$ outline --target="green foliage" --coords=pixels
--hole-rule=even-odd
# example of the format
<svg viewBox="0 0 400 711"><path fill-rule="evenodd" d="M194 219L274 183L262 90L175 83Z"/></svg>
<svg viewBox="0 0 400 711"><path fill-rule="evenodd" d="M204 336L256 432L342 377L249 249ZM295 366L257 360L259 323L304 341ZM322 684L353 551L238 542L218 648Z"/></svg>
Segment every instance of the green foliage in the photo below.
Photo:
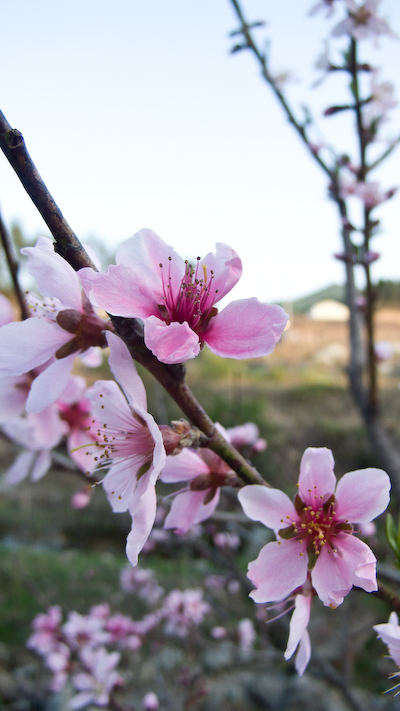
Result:
<svg viewBox="0 0 400 711"><path fill-rule="evenodd" d="M399 568L400 566L400 516L399 518L399 522L397 530L392 516L389 512L386 517L386 534L387 540L393 552L396 557L396 563Z"/></svg>

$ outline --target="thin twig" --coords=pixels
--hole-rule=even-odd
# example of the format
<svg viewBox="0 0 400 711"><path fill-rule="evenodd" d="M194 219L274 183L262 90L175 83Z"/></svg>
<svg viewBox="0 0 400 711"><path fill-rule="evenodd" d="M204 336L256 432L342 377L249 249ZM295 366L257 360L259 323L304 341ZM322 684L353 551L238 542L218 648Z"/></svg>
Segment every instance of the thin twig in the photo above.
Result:
<svg viewBox="0 0 400 711"><path fill-rule="evenodd" d="M19 265L15 259L12 246L11 240L0 212L0 236L3 246L10 274L13 282L15 294L19 305L22 321L28 318L30 314L18 278Z"/></svg>
<svg viewBox="0 0 400 711"><path fill-rule="evenodd" d="M260 65L262 74L266 81L270 85L278 100L284 110L289 121L291 123L306 146L310 154L313 158L330 178L332 178L332 171L313 148L311 143L308 139L305 127L296 119L294 114L276 83L268 68L266 56L261 53L252 37L251 30L252 25L246 22L241 8L237 0L231 0L233 6L241 23L241 27L239 31L243 36L246 42L243 49L250 49L257 59Z"/></svg>

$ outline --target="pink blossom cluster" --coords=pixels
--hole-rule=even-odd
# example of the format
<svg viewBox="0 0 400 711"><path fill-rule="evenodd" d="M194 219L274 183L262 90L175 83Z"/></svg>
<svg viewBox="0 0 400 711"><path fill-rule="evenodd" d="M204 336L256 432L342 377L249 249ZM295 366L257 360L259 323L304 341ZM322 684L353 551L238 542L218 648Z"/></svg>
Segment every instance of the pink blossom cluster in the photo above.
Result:
<svg viewBox="0 0 400 711"><path fill-rule="evenodd" d="M202 624L205 616L210 612L210 605L204 601L202 589L189 589L181 591L176 589L163 596L162 600L157 599L159 607L136 621L120 613L111 613L108 603L102 603L92 607L86 616L74 611L69 612L67 619L63 624L61 608L57 606L50 607L47 613L39 614L32 623L33 631L27 642L28 648L43 657L45 665L52 674L51 690L60 691L68 680L77 693L70 702L70 708L79 709L91 703L101 707L109 704L110 694L123 684L123 678L115 671L121 657L121 651L132 653L139 649L147 636L155 633L185 637L196 627ZM151 584L160 589L152 571L136 569L136 586L134 591L139 597L145 586ZM154 695L148 694L147 708L156 708ZM121 578L126 589L126 574ZM153 604L154 600L145 599L148 604ZM128 589L133 592L131 585Z"/></svg>
<svg viewBox="0 0 400 711"><path fill-rule="evenodd" d="M277 540L263 547L257 559L249 564L248 576L256 588L250 595L256 603L280 602L287 599L294 600L295 605L285 657L289 659L299 646L295 667L301 675L304 671L312 653L307 628L312 597L317 595L325 605L335 609L354 586L360 587L369 592L377 590L376 573L376 559L370 548L355 535L354 524L367 524L383 512L389 504L390 479L381 469L367 469L346 473L337 484L334 472L334 461L331 451L325 448L308 448L302 457L297 494L293 502L280 490L257 485L247 486L240 490L239 499L246 515L274 530Z"/></svg>

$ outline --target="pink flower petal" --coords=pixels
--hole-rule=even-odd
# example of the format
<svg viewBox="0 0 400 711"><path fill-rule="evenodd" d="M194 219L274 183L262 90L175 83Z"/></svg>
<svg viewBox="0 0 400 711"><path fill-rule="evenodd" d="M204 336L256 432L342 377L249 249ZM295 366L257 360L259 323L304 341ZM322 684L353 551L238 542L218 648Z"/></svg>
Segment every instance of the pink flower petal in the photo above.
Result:
<svg viewBox="0 0 400 711"><path fill-rule="evenodd" d="M285 493L277 489L273 489L260 485L250 485L239 490L238 497L246 516L253 520L259 521L269 528L271 528L276 531L288 526L294 521L298 521L298 516L292 502Z"/></svg>
<svg viewBox="0 0 400 711"><path fill-rule="evenodd" d="M185 262L175 251L172 247L168 245L155 233L151 229L143 228L132 237L121 244L116 253L116 264L127 264L145 281L147 288L156 294L157 303L162 303L162 284L160 263L167 270L170 276L171 288L178 290L185 271Z"/></svg>
<svg viewBox="0 0 400 711"><path fill-rule="evenodd" d="M67 385L75 358L75 353L64 358L56 360L47 368L34 379L26 404L26 412L37 413L45 409L61 396Z"/></svg>
<svg viewBox="0 0 400 711"><path fill-rule="evenodd" d="M110 348L109 365L113 374L123 390L131 407L136 410L138 409L147 410L147 405L146 392L143 383L136 370L133 360L125 343L119 337L109 331L106 335L107 341Z"/></svg>
<svg viewBox="0 0 400 711"><path fill-rule="evenodd" d="M142 455L137 455L136 462L131 456L128 460L124 460L113 465L105 477L102 483L113 511L117 513L126 511L130 506L138 483L136 475L140 468L144 463Z"/></svg>
<svg viewBox="0 0 400 711"><path fill-rule="evenodd" d="M256 297L233 302L211 319L207 331L201 334L202 338L213 352L220 356L241 359L263 356L267 355L273 351L282 334L289 317L280 306L261 303Z"/></svg>
<svg viewBox="0 0 400 711"><path fill-rule="evenodd" d="M210 489L195 492L190 490L177 494L174 499L170 510L167 516L164 524L164 528L169 529L175 529L176 533L183 534L187 532L193 525L206 519L213 514L218 503L220 494L219 488L214 497L208 504L204 505L204 500Z"/></svg>
<svg viewBox="0 0 400 711"><path fill-rule="evenodd" d="M29 390L30 384L29 377L25 374L21 376L15 376L5 377L0 379L0 424L6 422L12 418L21 415L24 410Z"/></svg>
<svg viewBox="0 0 400 711"><path fill-rule="evenodd" d="M220 301L236 284L239 280L242 274L242 263L236 252L226 244L220 242L216 244L216 253L210 252L204 258L199 261L199 270L202 277L204 272L207 276L207 285L211 287L211 295L213 299L213 303ZM217 297L214 296L217 291Z"/></svg>
<svg viewBox="0 0 400 711"><path fill-rule="evenodd" d="M5 472L0 484L0 491L6 490L8 487L17 485L29 475L36 455L34 451L25 451L18 455L9 469Z"/></svg>
<svg viewBox="0 0 400 711"><path fill-rule="evenodd" d="M311 596L306 596L301 594L297 594L295 602L295 609L292 615L290 623L290 630L288 642L284 657L287 660L291 658L300 642L301 639L308 625L310 617L311 600Z"/></svg>
<svg viewBox="0 0 400 711"><path fill-rule="evenodd" d="M381 469L367 468L368 469L354 471L346 474L339 480L336 492L336 502L335 509L337 518L345 521L348 520L355 523L368 523L382 513L388 506L390 497L389 494L391 486L390 480L387 474Z"/></svg>
<svg viewBox="0 0 400 711"><path fill-rule="evenodd" d="M77 274L73 268L58 254L54 250L53 244L51 240L40 236L35 247L28 247L21 249L21 253L28 257L27 269L33 275L37 282L41 295L45 297L55 297L59 299L65 308L72 308L82 312L81 287Z"/></svg>
<svg viewBox="0 0 400 711"><path fill-rule="evenodd" d="M177 455L167 457L166 462L160 477L163 482L168 483L173 483L181 481L189 481L201 474L208 474L210 469L201 457L194 451L185 448L182 452Z"/></svg>
<svg viewBox="0 0 400 711"><path fill-rule="evenodd" d="M295 661L295 667L297 672L299 676L302 676L309 662L311 655L311 644L309 634L307 630L305 630L300 641L298 650Z"/></svg>
<svg viewBox="0 0 400 711"><path fill-rule="evenodd" d="M305 553L304 545L294 539L289 541L273 542L268 544L262 548L257 559L248 565L248 577L257 588L249 594L256 603L278 601L283 600L296 589L305 583L307 576L308 557Z"/></svg>
<svg viewBox="0 0 400 711"><path fill-rule="evenodd" d="M331 450L324 448L313 448L309 447L304 453L301 462L299 481L299 493L303 501L314 508L318 506L335 491L336 479L335 475L333 471L334 465L334 460Z"/></svg>
<svg viewBox="0 0 400 711"><path fill-rule="evenodd" d="M180 363L193 358L198 355L200 348L199 337L192 331L187 322L181 323L177 322L173 322L168 325L155 316L151 316L146 320L144 336L146 345L161 362L168 364Z"/></svg>
<svg viewBox="0 0 400 711"><path fill-rule="evenodd" d="M157 294L153 288L128 265L120 264L110 266L105 274L97 272L88 267L79 270L78 275L84 289L94 304L111 314L126 317L146 318L151 315L159 313L158 304L162 302L162 294ZM161 281L158 286L160 291ZM123 283L123 289L120 288Z"/></svg>
<svg viewBox="0 0 400 711"><path fill-rule="evenodd" d="M311 575L313 585L321 601L327 606L336 607L342 603L345 596L355 584L362 587L366 584L370 587L372 583L368 576L368 583L361 578L356 580L356 572L359 567L365 565L370 566L372 552L367 545L352 535L343 533L337 535L334 540L336 552L327 545L322 549ZM375 577L375 586L371 589L377 589Z"/></svg>
<svg viewBox="0 0 400 711"><path fill-rule="evenodd" d="M48 450L42 450L37 456L31 471L31 479L35 482L39 480L46 474L49 469L51 465L51 456Z"/></svg>
<svg viewBox="0 0 400 711"><path fill-rule="evenodd" d="M138 556L149 536L154 523L156 512L156 498L155 487L150 484L140 498L133 510L129 509L132 516L132 529L127 538L126 551L128 559L133 566L137 565Z"/></svg>
<svg viewBox="0 0 400 711"><path fill-rule="evenodd" d="M51 323L38 318L29 318L24 321L10 323L0 328L0 377L11 375L22 375L47 361L59 347L72 340L73 335L64 330L55 323ZM29 349L25 345L29 343Z"/></svg>

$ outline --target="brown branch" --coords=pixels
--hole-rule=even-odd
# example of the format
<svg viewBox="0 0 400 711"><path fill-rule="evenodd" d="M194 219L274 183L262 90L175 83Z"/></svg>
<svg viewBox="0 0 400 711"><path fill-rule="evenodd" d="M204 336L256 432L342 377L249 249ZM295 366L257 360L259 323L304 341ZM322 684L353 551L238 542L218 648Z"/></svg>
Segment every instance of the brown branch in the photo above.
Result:
<svg viewBox="0 0 400 711"><path fill-rule="evenodd" d="M289 121L293 126L313 158L330 178L332 178L332 171L320 157L308 139L306 132L305 127L298 122L268 68L266 56L261 53L253 38L250 30L253 25L247 23L244 17L243 12L239 4L238 0L231 0L233 6L241 24L241 29L234 34L241 33L246 43L242 48L251 50L260 64L262 75L267 82L271 87L283 109Z"/></svg>
<svg viewBox="0 0 400 711"><path fill-rule="evenodd" d="M214 451L248 484L267 484L259 474L215 428L214 424L194 396L185 381L185 367L181 364L169 366L162 363L147 349L144 342L142 322L137 319L112 318L116 333L122 338L128 347L133 358L149 370L173 398L190 421L210 438L209 447ZM86 266L95 267L50 194L28 153L21 133L10 126L0 111L0 146L22 183L26 191L40 212L56 242L55 250L76 270Z"/></svg>
<svg viewBox="0 0 400 711"><path fill-rule="evenodd" d="M18 278L19 265L14 256L11 240L7 229L0 213L0 237L4 250L10 274L13 282L15 294L19 305L22 320L29 318L29 310L24 297Z"/></svg>
<svg viewBox="0 0 400 711"><path fill-rule="evenodd" d="M74 232L68 224L47 188L36 168L26 148L22 134L16 129L12 128L0 110L0 147L10 163L47 225L56 242L55 249L76 270L87 265L96 269Z"/></svg>

